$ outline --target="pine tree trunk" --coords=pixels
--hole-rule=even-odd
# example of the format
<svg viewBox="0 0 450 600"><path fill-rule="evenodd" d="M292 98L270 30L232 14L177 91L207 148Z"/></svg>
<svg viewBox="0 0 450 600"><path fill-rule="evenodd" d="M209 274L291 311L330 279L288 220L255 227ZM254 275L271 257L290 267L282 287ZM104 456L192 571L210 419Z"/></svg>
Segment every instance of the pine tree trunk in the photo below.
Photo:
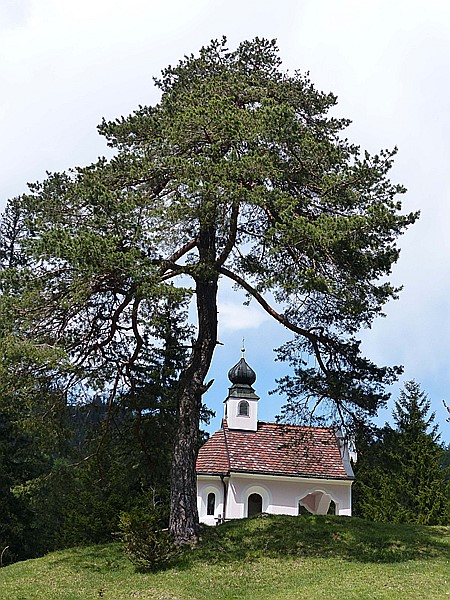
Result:
<svg viewBox="0 0 450 600"><path fill-rule="evenodd" d="M199 523L197 507L196 460L198 449L201 400L205 389L204 381L210 366L217 341L217 300L218 278L212 269L210 277L204 275L196 280L196 297L198 321L198 335L187 367L181 375L179 383L178 404L178 427L174 447L171 474L170 530L177 544L191 544L197 542L199 531ZM211 260L214 256L214 232L210 230L204 237L203 249L205 262L211 264Z"/></svg>

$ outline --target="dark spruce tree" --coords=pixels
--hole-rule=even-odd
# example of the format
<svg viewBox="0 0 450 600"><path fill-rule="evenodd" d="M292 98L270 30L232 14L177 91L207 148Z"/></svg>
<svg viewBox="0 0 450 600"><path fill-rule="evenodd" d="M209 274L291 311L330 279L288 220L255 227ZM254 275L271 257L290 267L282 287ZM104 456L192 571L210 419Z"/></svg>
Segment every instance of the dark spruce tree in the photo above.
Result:
<svg viewBox="0 0 450 600"><path fill-rule="evenodd" d="M430 401L415 381L409 381L401 391L393 412L395 429L387 426L374 436L368 436L365 443L362 439L355 469L356 477L354 493L356 514L376 521L407 522L429 525L438 524L448 524L450 520L450 499L449 470L444 463L444 449L439 442L438 425L434 422L435 414L430 412Z"/></svg>
<svg viewBox="0 0 450 600"><path fill-rule="evenodd" d="M39 529L34 508L27 500L27 489L30 483L48 475L56 458L60 456L67 449L66 438L68 431L64 424L64 405L61 401L61 395L49 384L50 378L48 373L29 374L29 357L24 352L23 345L15 354L15 349L10 346L8 355L0 339L0 508L1 512L0 527L0 553L7 547L2 563L34 557L53 548L49 544L51 531ZM33 360L33 368L38 364Z"/></svg>
<svg viewBox="0 0 450 600"><path fill-rule="evenodd" d="M132 387L140 357L155 345L147 331L165 298L177 303L191 294L197 310L196 332L187 364L180 371L177 386L177 424L172 463L170 528L178 543L194 542L198 535L195 465L203 394L210 384L206 380L217 342L217 292L220 279L229 279L296 338L280 350L281 358L293 363L296 375L282 384L291 397L299 397L305 411L327 402L330 415L347 423L355 416L373 415L386 398L382 387L398 375L398 369L379 367L361 356L355 333L381 312L383 304L398 293L385 279L398 257L396 238L418 217L414 214L402 215L397 195L405 190L387 179L395 151L382 151L373 157L347 141L342 133L350 121L328 115L337 97L317 91L305 75L283 73L275 42L257 38L229 51L223 38L165 70L156 82L162 97L156 106L141 107L129 117L102 123L99 129L115 152L114 158L61 174L51 174L19 200L31 235L19 243L29 259L21 274L22 290L15 315L19 336L30 336L39 343L65 349L74 377L116 394ZM314 355L317 367L307 369L298 357L302 352Z"/></svg>
<svg viewBox="0 0 450 600"><path fill-rule="evenodd" d="M442 461L442 465L444 469L447 469L447 479L449 479L450 481L450 444L448 444L444 449L444 451Z"/></svg>

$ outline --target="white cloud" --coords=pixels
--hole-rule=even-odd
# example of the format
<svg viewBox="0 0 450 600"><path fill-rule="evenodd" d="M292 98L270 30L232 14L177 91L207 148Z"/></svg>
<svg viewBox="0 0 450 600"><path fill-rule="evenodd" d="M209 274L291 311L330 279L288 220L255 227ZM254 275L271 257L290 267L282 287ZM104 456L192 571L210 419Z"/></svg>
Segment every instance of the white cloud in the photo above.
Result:
<svg viewBox="0 0 450 600"><path fill-rule="evenodd" d="M248 329L258 329L264 323L269 320L269 316L260 309L253 305L248 306L232 302L227 301L219 303L219 325L221 333L239 331L245 332Z"/></svg>
<svg viewBox="0 0 450 600"><path fill-rule="evenodd" d="M24 26L31 13L31 0L3 0L0 4L0 30L6 30L9 28L13 29Z"/></svg>

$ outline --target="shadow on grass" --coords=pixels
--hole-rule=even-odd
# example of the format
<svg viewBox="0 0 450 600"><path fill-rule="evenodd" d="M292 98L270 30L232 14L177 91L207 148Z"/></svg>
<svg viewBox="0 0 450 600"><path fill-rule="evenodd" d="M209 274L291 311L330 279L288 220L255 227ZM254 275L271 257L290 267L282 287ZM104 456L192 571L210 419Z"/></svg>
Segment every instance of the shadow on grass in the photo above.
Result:
<svg viewBox="0 0 450 600"><path fill-rule="evenodd" d="M74 572L85 570L98 573L108 573L114 570L134 569L126 558L120 543L105 544L85 547L81 546L65 550L52 553L49 557L52 565L56 566L63 565L69 566Z"/></svg>
<svg viewBox="0 0 450 600"><path fill-rule="evenodd" d="M188 569L196 563L219 564L232 563L238 561L253 561L266 557L282 560L296 558L334 558L363 563L397 563L412 560L423 560L439 558L450 561L450 527L431 527L401 524L374 523L363 519L331 516L304 516L294 517L274 515L227 522L217 527L204 527L200 544L194 548L187 550L168 564L166 568ZM136 570L125 556L120 543L86 547L79 547L51 554L51 564L55 566L67 566L74 571L89 571L93 573L109 573L113 570L132 573Z"/></svg>
<svg viewBox="0 0 450 600"><path fill-rule="evenodd" d="M205 561L211 563L219 563L257 559L261 557L282 558L306 557L323 558L331 557L366 563L391 563L440 557L450 560L450 527L430 527L400 524L373 523L362 519L330 516L268 516L229 522L214 528L204 528L200 546L186 553L176 566L188 566L193 561Z"/></svg>

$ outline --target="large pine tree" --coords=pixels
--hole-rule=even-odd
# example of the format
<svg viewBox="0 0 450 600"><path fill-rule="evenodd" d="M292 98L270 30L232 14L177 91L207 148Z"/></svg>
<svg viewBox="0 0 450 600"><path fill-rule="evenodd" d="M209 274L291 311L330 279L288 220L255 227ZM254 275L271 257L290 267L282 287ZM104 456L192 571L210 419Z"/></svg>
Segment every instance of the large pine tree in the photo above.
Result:
<svg viewBox="0 0 450 600"><path fill-rule="evenodd" d="M383 386L398 374L398 369L379 367L362 357L355 334L361 327L368 326L398 290L385 281L399 255L395 240L417 216L402 214L397 195L405 190L388 179L395 149L372 156L347 141L343 132L350 121L329 115L337 97L316 90L306 75L282 72L276 42L256 38L228 51L226 40L216 41L164 71L156 83L162 94L158 105L140 108L129 117L102 123L100 131L115 150L114 159L62 174L53 174L18 201L30 235L14 237L13 249L19 245L27 255L27 265L11 263L3 280L19 282L19 307L12 314L18 334L64 350L73 369L73 381L109 389L110 393L132 387L142 356L151 351L153 340L148 330L164 297L176 302L191 293L195 303L197 330L188 362L181 371L177 385L178 426L174 441L170 529L179 543L194 541L198 534L195 467L202 395L208 387L207 376L217 342L217 297L220 280L229 279L280 324L295 333L295 340L282 349L280 357L293 363L295 375L284 387L309 410L327 401L330 415L347 422L355 415L374 414L387 397ZM315 368L306 368L300 357L302 352L315 356Z"/></svg>

